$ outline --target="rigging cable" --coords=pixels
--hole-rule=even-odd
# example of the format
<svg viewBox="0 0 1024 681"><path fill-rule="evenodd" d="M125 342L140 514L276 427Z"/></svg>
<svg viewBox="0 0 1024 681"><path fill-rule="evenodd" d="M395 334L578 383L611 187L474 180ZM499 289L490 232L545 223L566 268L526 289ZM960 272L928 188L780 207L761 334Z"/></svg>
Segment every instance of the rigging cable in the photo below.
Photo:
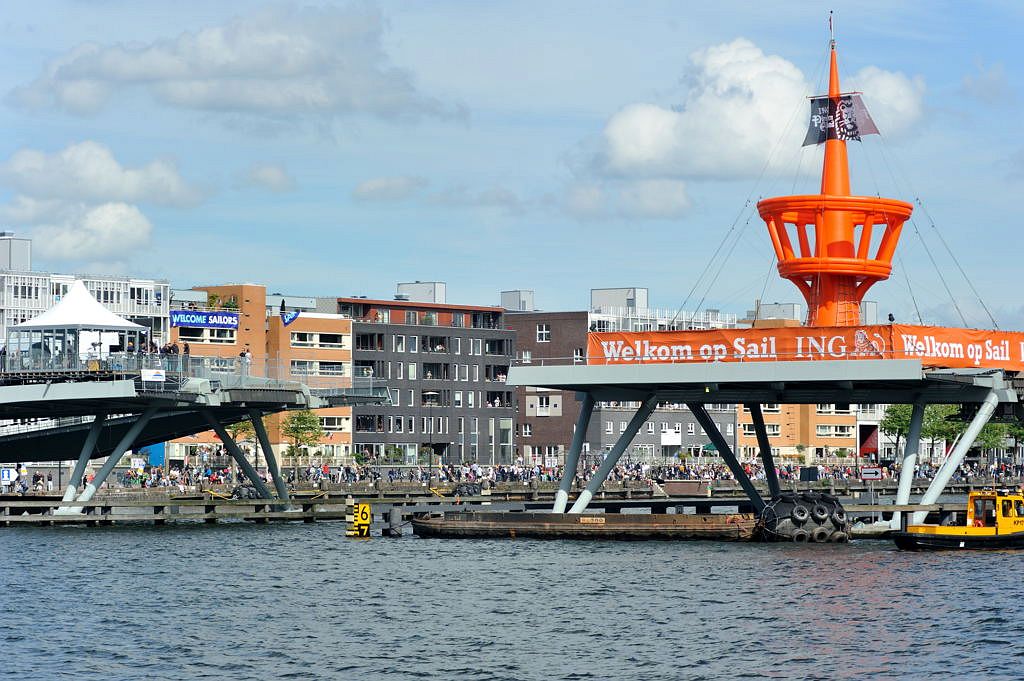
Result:
<svg viewBox="0 0 1024 681"><path fill-rule="evenodd" d="M924 325L924 322L913 291L907 269L904 264L901 256L897 254L899 265L904 274L907 286L919 324Z"/></svg>
<svg viewBox="0 0 1024 681"><path fill-rule="evenodd" d="M670 328L674 325L701 283L713 265L715 260L727 242L743 214L751 204L752 199L761 183L772 161L781 147L789 130L798 114L802 104L794 107L783 131L767 157L743 205L715 251L684 300L668 324ZM819 79L824 68L825 58L819 62ZM696 315L699 305L691 319ZM706 298L707 292L702 299Z"/></svg>
<svg viewBox="0 0 1024 681"><path fill-rule="evenodd" d="M996 320L980 295L974 286L971 280L961 266L960 263L944 238L937 228L928 211L919 196L915 196L915 200L922 210L929 223L960 272L966 282L988 316L996 330L1000 328Z"/></svg>

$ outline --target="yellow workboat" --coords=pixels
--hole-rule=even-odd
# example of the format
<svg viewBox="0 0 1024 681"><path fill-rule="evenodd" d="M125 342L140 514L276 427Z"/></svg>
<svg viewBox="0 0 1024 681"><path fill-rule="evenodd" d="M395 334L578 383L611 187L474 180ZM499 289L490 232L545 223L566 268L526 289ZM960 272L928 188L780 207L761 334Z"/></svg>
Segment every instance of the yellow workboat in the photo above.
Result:
<svg viewBox="0 0 1024 681"><path fill-rule="evenodd" d="M991 549L1024 548L1024 494L1002 490L970 491L963 524L944 525L912 524L892 535L898 548L909 550Z"/></svg>

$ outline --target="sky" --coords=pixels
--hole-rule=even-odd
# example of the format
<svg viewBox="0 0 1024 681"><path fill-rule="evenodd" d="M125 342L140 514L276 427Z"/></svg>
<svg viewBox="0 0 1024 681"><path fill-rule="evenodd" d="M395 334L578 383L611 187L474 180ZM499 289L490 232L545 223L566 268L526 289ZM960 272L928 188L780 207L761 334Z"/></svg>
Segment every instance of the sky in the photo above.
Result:
<svg viewBox="0 0 1024 681"><path fill-rule="evenodd" d="M652 307L721 310L742 314L758 300L800 302L795 286L777 276L766 229L755 209L759 198L819 191L821 147L800 147L809 112L807 97L827 88L828 11L833 9L843 90L859 90L882 134L849 143L853 192L913 201L914 218L904 229L892 277L867 294L901 321L1024 328L1024 306L1018 293L1019 199L1024 187L1024 141L1013 132L1024 73L1019 54L1024 6L1011 2L643 2L331 2L301 3L0 0L0 126L0 226L32 238L36 269L166 278L176 287L248 281L291 295L392 297L397 281L446 281L449 303L497 304L501 290L532 289L539 309L586 309L591 287L649 287Z"/></svg>

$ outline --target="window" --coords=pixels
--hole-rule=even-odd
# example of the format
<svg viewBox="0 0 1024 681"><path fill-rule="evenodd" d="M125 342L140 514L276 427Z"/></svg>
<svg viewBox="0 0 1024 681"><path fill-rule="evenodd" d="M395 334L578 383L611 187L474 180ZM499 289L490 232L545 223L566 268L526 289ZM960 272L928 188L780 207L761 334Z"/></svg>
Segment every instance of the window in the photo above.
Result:
<svg viewBox="0 0 1024 681"><path fill-rule="evenodd" d="M404 363L398 362L396 365L396 379L404 379Z"/></svg>
<svg viewBox="0 0 1024 681"><path fill-rule="evenodd" d="M408 433L415 433L415 419L412 417L408 417L406 420L406 429Z"/></svg>
<svg viewBox="0 0 1024 681"><path fill-rule="evenodd" d="M465 327L465 313L453 313L451 326L460 328Z"/></svg>
<svg viewBox="0 0 1024 681"><path fill-rule="evenodd" d="M400 389L391 389L391 398L393 406L400 406Z"/></svg>
<svg viewBox="0 0 1024 681"><path fill-rule="evenodd" d="M675 433L677 433L681 434L681 426L682 424L677 422L676 424L675 422L673 429Z"/></svg>
<svg viewBox="0 0 1024 681"><path fill-rule="evenodd" d="M407 310L405 313L405 324L413 325L417 324L417 315L415 311L411 311ZM409 432L413 432L411 428Z"/></svg>
<svg viewBox="0 0 1024 681"><path fill-rule="evenodd" d="M551 342L551 329L549 323L536 324L536 342Z"/></svg>
<svg viewBox="0 0 1024 681"><path fill-rule="evenodd" d="M834 425L834 436L848 438L853 437L853 433L852 426L848 425Z"/></svg>
<svg viewBox="0 0 1024 681"><path fill-rule="evenodd" d="M469 364L462 364L460 367L459 376L459 380L464 381L468 381L469 371Z"/></svg>
<svg viewBox="0 0 1024 681"><path fill-rule="evenodd" d="M407 376L409 380L416 380L417 370L416 372L417 364L415 363L408 363Z"/></svg>
<svg viewBox="0 0 1024 681"><path fill-rule="evenodd" d="M461 354L461 338L456 337L452 339L453 349L453 354Z"/></svg>
<svg viewBox="0 0 1024 681"><path fill-rule="evenodd" d="M473 347L473 352L470 354L481 355L483 354L482 346L483 348L483 343L482 339L470 339Z"/></svg>
<svg viewBox="0 0 1024 681"><path fill-rule="evenodd" d="M476 394L472 391L468 391L466 395L467 399L467 408L474 408L475 404L474 394Z"/></svg>
<svg viewBox="0 0 1024 681"><path fill-rule="evenodd" d="M691 422L692 423L687 423L687 434L693 436L691 435L695 435L695 424Z"/></svg>
<svg viewBox="0 0 1024 681"><path fill-rule="evenodd" d="M585 360L585 353L583 348L576 348L574 351L574 363L583 363Z"/></svg>
<svg viewBox="0 0 1024 681"><path fill-rule="evenodd" d="M415 391L413 390L408 390L408 399L407 404L412 407L415 403Z"/></svg>
<svg viewBox="0 0 1024 681"><path fill-rule="evenodd" d="M727 426L727 435L729 436L733 436L734 434L734 424L732 423L728 423Z"/></svg>
<svg viewBox="0 0 1024 681"><path fill-rule="evenodd" d="M479 381L479 365L473 365L473 381Z"/></svg>
<svg viewBox="0 0 1024 681"><path fill-rule="evenodd" d="M399 416L395 418L394 429L396 433L402 433L404 429L404 421L403 417Z"/></svg>
<svg viewBox="0 0 1024 681"><path fill-rule="evenodd" d="M523 437L532 437L532 424L524 423L523 426L522 433Z"/></svg>
<svg viewBox="0 0 1024 681"><path fill-rule="evenodd" d="M532 352L529 350L523 350L521 353L521 362L524 364L530 364L532 360Z"/></svg>
<svg viewBox="0 0 1024 681"><path fill-rule="evenodd" d="M291 332L291 345L294 347L311 347L314 345L313 338L313 334L306 332Z"/></svg>
<svg viewBox="0 0 1024 681"><path fill-rule="evenodd" d="M462 391L454 391L454 398L453 407L462 407Z"/></svg>
<svg viewBox="0 0 1024 681"><path fill-rule="evenodd" d="M414 353L418 352L418 348L419 336L408 336L408 342L409 352Z"/></svg>
<svg viewBox="0 0 1024 681"><path fill-rule="evenodd" d="M394 352L405 352L405 335L394 335Z"/></svg>
<svg viewBox="0 0 1024 681"><path fill-rule="evenodd" d="M666 422L660 422L660 432L663 433L667 433L668 431L668 425L670 425Z"/></svg>
<svg viewBox="0 0 1024 681"><path fill-rule="evenodd" d="M820 425L820 424L816 426L816 436L821 437L832 437L832 427L829 425Z"/></svg>
<svg viewBox="0 0 1024 681"><path fill-rule="evenodd" d="M654 427L655 429L654 422L648 422L646 424L647 434L653 434L654 432Z"/></svg>
<svg viewBox="0 0 1024 681"><path fill-rule="evenodd" d="M619 424L619 433L624 433L626 430L628 424L624 421L620 421Z"/></svg>
<svg viewBox="0 0 1024 681"><path fill-rule="evenodd" d="M612 434L614 431L614 425L613 421L606 421L605 426L605 433L608 434Z"/></svg>
<svg viewBox="0 0 1024 681"><path fill-rule="evenodd" d="M234 344L236 341L236 329L209 329L209 343L226 344Z"/></svg>

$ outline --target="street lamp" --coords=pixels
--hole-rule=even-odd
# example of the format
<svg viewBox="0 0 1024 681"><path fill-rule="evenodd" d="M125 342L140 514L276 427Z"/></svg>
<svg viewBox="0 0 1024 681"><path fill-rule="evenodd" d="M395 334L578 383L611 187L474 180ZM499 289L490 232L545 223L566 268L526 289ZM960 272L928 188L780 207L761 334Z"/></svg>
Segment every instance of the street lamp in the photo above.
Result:
<svg viewBox="0 0 1024 681"><path fill-rule="evenodd" d="M425 391L421 394L426 401L428 409L428 433L430 453L428 456L428 478L432 464L432 458L434 453L433 444L433 434L434 424L432 416L433 410L433 406L435 406L435 401L439 394L437 391ZM440 460L439 467L440 469Z"/></svg>

